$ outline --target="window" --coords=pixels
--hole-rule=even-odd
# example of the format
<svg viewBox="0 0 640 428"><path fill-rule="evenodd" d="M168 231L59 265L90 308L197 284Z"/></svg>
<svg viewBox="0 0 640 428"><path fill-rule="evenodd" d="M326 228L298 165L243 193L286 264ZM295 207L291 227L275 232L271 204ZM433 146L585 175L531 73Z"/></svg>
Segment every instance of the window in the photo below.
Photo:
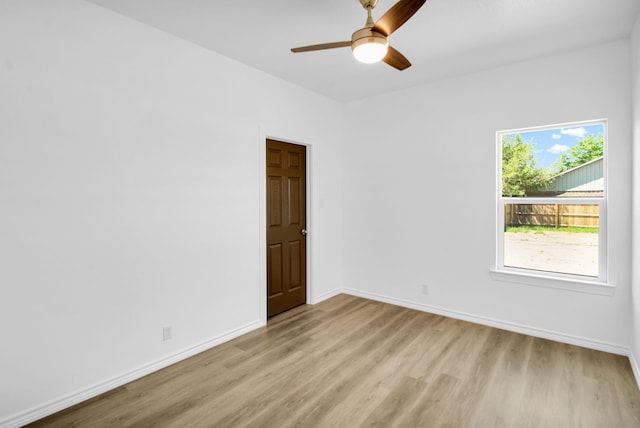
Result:
<svg viewBox="0 0 640 428"><path fill-rule="evenodd" d="M606 283L606 152L606 120L593 121L497 132L498 152L497 271L590 282Z"/></svg>

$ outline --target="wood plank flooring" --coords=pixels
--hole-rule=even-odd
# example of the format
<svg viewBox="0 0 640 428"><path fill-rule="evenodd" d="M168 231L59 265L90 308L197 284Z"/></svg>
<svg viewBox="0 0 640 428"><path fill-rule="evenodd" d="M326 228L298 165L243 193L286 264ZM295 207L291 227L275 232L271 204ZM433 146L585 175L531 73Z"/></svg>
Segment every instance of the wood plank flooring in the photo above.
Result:
<svg viewBox="0 0 640 428"><path fill-rule="evenodd" d="M93 399L34 423L34 427L455 427L640 427L640 395L626 357L554 342L346 295L340 295L314 306L302 306L272 318L267 326Z"/></svg>

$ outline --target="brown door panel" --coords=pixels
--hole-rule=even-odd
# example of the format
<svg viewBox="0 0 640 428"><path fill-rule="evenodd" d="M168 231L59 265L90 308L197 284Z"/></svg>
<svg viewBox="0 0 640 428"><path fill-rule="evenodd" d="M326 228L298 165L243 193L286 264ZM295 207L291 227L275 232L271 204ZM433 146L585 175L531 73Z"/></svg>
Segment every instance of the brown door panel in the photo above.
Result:
<svg viewBox="0 0 640 428"><path fill-rule="evenodd" d="M306 236L301 233L306 229L306 147L267 139L266 161L267 176L267 315L271 316L302 304L306 303Z"/></svg>

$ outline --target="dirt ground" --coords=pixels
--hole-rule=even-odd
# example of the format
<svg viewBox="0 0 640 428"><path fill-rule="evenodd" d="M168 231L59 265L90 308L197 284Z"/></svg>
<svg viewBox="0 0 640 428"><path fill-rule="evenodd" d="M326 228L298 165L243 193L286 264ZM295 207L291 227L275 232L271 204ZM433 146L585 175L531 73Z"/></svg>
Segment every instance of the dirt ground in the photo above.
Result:
<svg viewBox="0 0 640 428"><path fill-rule="evenodd" d="M592 276L598 276L598 241L599 235L595 233L578 233L546 231L541 233L529 232L505 232L504 250L505 258L504 262L505 266Z"/></svg>

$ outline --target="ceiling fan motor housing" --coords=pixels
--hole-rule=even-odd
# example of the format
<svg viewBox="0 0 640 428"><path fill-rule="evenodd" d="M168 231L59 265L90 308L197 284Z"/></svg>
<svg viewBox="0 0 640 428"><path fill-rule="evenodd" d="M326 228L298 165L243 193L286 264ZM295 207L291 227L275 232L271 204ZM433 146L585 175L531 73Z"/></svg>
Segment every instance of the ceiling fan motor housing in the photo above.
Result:
<svg viewBox="0 0 640 428"><path fill-rule="evenodd" d="M389 43L388 37L370 28L363 28L353 33L351 43L351 47L354 54L360 61L368 63L373 62L377 62L385 56L388 49ZM358 50L376 51L362 55L358 55ZM365 59L371 55L373 55L370 60Z"/></svg>

